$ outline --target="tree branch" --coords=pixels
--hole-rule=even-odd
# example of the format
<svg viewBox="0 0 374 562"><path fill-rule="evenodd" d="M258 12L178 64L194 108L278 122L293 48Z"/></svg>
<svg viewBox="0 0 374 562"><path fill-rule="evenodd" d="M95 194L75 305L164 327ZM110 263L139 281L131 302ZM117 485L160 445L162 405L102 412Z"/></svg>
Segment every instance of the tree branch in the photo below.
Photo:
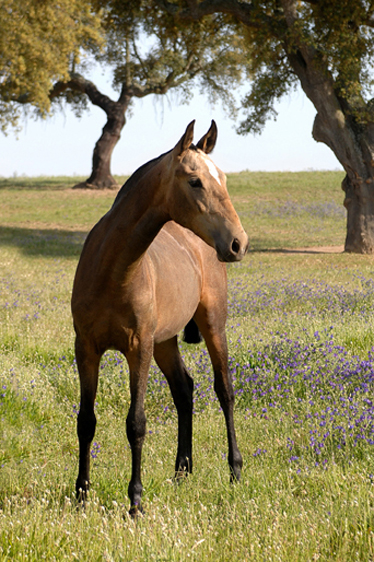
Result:
<svg viewBox="0 0 374 562"><path fill-rule="evenodd" d="M108 114L119 102L123 105L129 102L131 96L126 96L124 91L121 92L120 98L117 103L107 96L99 91L94 83L86 79L81 75L77 73L71 73L71 79L67 82L57 82L50 92L49 97L51 100L61 95L65 91L69 89L86 94L92 103L102 109Z"/></svg>

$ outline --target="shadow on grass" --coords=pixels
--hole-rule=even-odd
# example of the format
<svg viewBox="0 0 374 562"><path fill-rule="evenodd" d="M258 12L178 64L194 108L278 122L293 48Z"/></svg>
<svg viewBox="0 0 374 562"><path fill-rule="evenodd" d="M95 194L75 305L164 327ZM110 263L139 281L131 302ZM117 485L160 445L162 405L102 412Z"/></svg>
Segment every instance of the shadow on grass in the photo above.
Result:
<svg viewBox="0 0 374 562"><path fill-rule="evenodd" d="M87 176L58 176L22 177L17 177L5 178L0 176L0 190L20 191L23 190L49 191L54 191L70 189L87 179ZM114 177L119 185L123 185L123 184L129 176L119 176L115 175Z"/></svg>
<svg viewBox="0 0 374 562"><path fill-rule="evenodd" d="M309 254L341 254L345 253L344 246L322 246L318 247L313 247L291 248L251 248L248 253L258 253L281 254L298 254L302 255Z"/></svg>
<svg viewBox="0 0 374 562"><path fill-rule="evenodd" d="M290 243L290 246L287 246L287 242L281 240L277 240L273 237L250 237L250 243L248 253L288 254L344 254L344 244L328 245L324 244L305 246L301 246L293 247Z"/></svg>
<svg viewBox="0 0 374 562"><path fill-rule="evenodd" d="M23 254L30 256L56 257L73 258L79 257L87 233L80 231L72 231L56 229L33 229L14 227L6 227L0 226L0 247L16 247L20 249Z"/></svg>
<svg viewBox="0 0 374 562"><path fill-rule="evenodd" d="M62 177L40 177L30 178L26 177L6 178L0 178L0 190L4 189L14 191L26 190L49 191L62 190L72 188L77 183L85 179L82 177Z"/></svg>

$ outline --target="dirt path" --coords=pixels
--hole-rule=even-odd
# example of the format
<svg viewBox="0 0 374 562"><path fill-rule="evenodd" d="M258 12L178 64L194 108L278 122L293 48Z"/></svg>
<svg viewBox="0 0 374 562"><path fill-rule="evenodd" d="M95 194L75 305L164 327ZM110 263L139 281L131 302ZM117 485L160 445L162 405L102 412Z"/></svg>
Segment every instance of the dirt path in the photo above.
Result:
<svg viewBox="0 0 374 562"><path fill-rule="evenodd" d="M291 249L287 249L279 250L285 253L297 253L304 254L302 253L319 254L338 254L344 252L344 245L339 245L337 246L325 246L307 247L303 247Z"/></svg>

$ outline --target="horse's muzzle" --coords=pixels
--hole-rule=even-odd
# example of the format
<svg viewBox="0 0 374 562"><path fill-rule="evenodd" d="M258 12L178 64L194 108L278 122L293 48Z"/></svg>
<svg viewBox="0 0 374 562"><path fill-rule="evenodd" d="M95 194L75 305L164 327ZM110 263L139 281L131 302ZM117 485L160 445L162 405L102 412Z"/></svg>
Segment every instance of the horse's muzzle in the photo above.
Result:
<svg viewBox="0 0 374 562"><path fill-rule="evenodd" d="M223 262L230 262L241 261L245 255L248 249L248 238L244 231L243 234L239 237L234 238L229 246L223 247L219 244L216 249L217 253L218 259Z"/></svg>

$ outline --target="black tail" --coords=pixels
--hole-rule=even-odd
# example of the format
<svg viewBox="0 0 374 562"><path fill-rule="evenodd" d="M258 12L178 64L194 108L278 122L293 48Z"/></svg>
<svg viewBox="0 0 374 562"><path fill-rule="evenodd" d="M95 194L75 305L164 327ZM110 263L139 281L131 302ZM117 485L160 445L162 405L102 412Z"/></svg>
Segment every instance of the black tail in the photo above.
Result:
<svg viewBox="0 0 374 562"><path fill-rule="evenodd" d="M184 330L183 342L184 341L189 344L196 344L201 342L202 341L202 337L199 330L197 325L193 319L191 319L185 327Z"/></svg>

